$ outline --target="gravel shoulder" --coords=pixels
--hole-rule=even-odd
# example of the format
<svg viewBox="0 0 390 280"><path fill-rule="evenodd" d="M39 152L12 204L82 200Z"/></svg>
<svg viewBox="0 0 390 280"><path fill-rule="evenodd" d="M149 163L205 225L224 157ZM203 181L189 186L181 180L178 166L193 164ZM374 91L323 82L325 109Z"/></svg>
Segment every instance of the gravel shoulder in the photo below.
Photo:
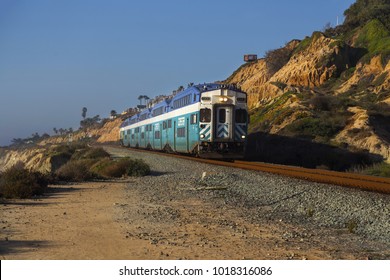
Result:
<svg viewBox="0 0 390 280"><path fill-rule="evenodd" d="M153 173L149 176L109 182L93 182L73 185L51 186L49 193L41 198L30 200L14 200L1 204L0 259L7 259L390 259L390 196L324 185L262 173L215 166L112 147L105 147L112 155L118 157L129 156L143 159L151 166Z"/></svg>

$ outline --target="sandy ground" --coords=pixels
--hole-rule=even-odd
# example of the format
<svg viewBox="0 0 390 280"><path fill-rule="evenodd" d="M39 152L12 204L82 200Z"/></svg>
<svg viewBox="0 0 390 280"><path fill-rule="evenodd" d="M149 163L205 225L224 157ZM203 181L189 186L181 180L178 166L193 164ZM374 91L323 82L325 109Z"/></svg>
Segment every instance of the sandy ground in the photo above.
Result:
<svg viewBox="0 0 390 280"><path fill-rule="evenodd" d="M312 231L279 221L278 223L258 224L250 222L235 208L229 206L223 207L215 201L201 199L197 197L186 196L181 199L169 201L159 205L148 202L136 188L132 188L141 177L124 181L96 182L57 186L51 186L47 195L39 199L3 201L0 207L1 212L0 223L0 259L152 259L362 259L371 258L383 252L362 249L363 245L349 242L351 234L345 230L341 231L332 230L318 234ZM324 234L330 237L324 239Z"/></svg>

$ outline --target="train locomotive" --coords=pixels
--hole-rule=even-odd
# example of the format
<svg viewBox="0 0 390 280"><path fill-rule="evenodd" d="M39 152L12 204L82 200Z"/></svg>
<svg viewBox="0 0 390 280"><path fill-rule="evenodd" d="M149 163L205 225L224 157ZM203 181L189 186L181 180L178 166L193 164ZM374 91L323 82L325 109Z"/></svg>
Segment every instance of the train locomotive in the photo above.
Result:
<svg viewBox="0 0 390 280"><path fill-rule="evenodd" d="M242 158L244 154L248 125L247 94L233 85L217 84L213 83L191 86L180 92L170 99L166 99L150 108L145 109L137 114L125 120L120 127L120 142L123 146L190 154L206 158L231 159Z"/></svg>

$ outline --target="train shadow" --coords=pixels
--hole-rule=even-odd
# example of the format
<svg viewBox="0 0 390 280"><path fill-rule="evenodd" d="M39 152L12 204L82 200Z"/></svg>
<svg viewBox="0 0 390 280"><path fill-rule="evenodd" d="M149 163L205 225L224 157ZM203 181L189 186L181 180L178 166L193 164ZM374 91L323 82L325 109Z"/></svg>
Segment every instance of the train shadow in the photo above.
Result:
<svg viewBox="0 0 390 280"><path fill-rule="evenodd" d="M261 132L257 132L248 136L245 159L251 161L258 161L278 164L299 166L309 168L318 168L339 171L345 171L356 166L366 166L384 160L381 156L364 152L352 152L346 148L336 147L324 144L316 143L309 140L301 139L269 134Z"/></svg>

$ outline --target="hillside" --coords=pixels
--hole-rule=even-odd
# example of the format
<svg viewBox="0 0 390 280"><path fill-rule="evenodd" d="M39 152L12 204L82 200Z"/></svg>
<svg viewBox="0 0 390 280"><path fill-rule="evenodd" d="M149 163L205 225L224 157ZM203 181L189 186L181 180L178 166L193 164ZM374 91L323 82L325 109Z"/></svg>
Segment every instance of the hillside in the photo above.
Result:
<svg viewBox="0 0 390 280"><path fill-rule="evenodd" d="M42 141L37 145L43 146L49 144L59 144L90 139L92 139L99 143L115 142L119 141L119 127L123 121L120 117L115 119L106 121L104 124L95 127L91 127L85 130L79 130L71 134L60 136L53 136Z"/></svg>
<svg viewBox="0 0 390 280"><path fill-rule="evenodd" d="M359 0L346 11L346 23L335 28L330 28L323 32L316 32L302 40L294 40L288 43L282 48L267 52L264 58L242 65L224 82L237 84L248 93L248 102L251 116L250 133L264 133L323 144L344 149L352 152L359 151L367 151L374 156L379 155L390 163L390 34L388 18L386 15L390 5L376 6L386 11L369 10L365 15L364 20L360 18L361 1ZM371 2L387 2L389 1L372 0Z"/></svg>
<svg viewBox="0 0 390 280"><path fill-rule="evenodd" d="M27 169L38 171L45 173L50 173L64 163L67 159L62 157L55 149L55 147L62 144L81 143L117 143L119 139L119 127L122 122L121 117L113 120L109 120L98 126L92 127L85 130L79 130L73 133L59 136L53 136L45 139L29 147L9 148L4 148L0 149L0 172L5 170L12 166L16 165L20 162L24 164Z"/></svg>

